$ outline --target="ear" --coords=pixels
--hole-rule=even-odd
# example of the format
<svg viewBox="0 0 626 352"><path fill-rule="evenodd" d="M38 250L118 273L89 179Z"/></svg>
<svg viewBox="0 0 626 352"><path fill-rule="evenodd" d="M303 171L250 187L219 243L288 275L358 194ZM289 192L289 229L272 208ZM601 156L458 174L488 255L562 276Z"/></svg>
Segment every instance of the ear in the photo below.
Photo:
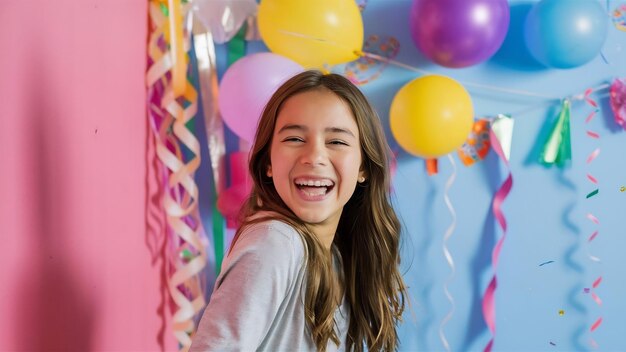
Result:
<svg viewBox="0 0 626 352"><path fill-rule="evenodd" d="M272 169L271 165L268 165L268 167L266 173L267 177L272 178Z"/></svg>
<svg viewBox="0 0 626 352"><path fill-rule="evenodd" d="M365 171L361 170L360 172L359 170L359 175L357 181L359 182L357 183L361 183L365 182L366 178L365 173L366 175Z"/></svg>

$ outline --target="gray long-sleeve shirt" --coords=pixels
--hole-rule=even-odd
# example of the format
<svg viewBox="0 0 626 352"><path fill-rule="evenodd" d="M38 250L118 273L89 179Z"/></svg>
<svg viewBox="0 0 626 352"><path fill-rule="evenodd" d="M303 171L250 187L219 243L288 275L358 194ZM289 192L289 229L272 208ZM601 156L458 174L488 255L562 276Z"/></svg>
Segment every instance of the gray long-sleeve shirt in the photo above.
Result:
<svg viewBox="0 0 626 352"><path fill-rule="evenodd" d="M223 262L222 271L216 281L214 290L209 303L204 312L190 350L195 351L315 351L316 348L305 320L304 300L306 283L306 262L304 246L300 236L291 226L276 220L259 223L251 226L242 232L232 251ZM349 306L345 299L335 313L336 331L341 343L340 347L329 341L327 347L327 351L344 351L349 321Z"/></svg>

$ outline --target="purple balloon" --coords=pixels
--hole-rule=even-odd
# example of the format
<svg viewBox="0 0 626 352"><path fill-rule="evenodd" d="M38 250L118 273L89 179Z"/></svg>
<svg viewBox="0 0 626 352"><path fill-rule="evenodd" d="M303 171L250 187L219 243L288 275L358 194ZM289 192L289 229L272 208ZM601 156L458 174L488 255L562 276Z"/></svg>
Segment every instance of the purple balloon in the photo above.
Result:
<svg viewBox="0 0 626 352"><path fill-rule="evenodd" d="M458 68L474 65L491 57L501 46L508 30L510 15L508 0L414 0L410 16L410 28L413 40L420 51L437 64L447 67Z"/></svg>
<svg viewBox="0 0 626 352"><path fill-rule="evenodd" d="M283 56L268 52L250 54L240 59L228 68L220 82L218 100L219 108L225 123L238 137L253 143L258 122L266 104L279 86L291 77L304 69L299 64Z"/></svg>

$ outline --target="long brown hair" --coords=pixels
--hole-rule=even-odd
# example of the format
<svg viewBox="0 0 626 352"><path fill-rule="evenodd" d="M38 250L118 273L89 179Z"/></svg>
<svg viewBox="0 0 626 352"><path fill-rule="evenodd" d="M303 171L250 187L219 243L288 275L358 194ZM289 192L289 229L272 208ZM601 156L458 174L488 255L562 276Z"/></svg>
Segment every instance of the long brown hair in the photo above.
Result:
<svg viewBox="0 0 626 352"><path fill-rule="evenodd" d="M378 116L365 97L349 80L338 74L324 74L318 71L305 71L291 78L277 90L267 104L261 117L250 157L249 168L254 184L251 196L241 212L242 225L237 232L233 241L233 245L245 227L272 218L288 223L300 233L305 245L307 260L307 278L305 298L305 310L307 323L312 333L312 337L319 351L325 351L329 339L339 346L340 341L334 329L334 313L337 306L338 287L333 284L333 271L330 251L323 247L308 227L287 207L278 194L271 179L266 175L270 161L270 149L276 121L281 108L285 101L296 94L318 89L325 89L334 93L349 106L358 126L361 144L362 168L367 179L364 183L359 185L343 209L334 240L343 260L343 277L346 297L351 307L349 328L346 344L347 350L362 351L365 344L370 351L396 350L398 346L396 327L404 309L406 288L398 269L400 223L390 203L389 149ZM261 211L270 211L267 216L250 219L251 215Z"/></svg>

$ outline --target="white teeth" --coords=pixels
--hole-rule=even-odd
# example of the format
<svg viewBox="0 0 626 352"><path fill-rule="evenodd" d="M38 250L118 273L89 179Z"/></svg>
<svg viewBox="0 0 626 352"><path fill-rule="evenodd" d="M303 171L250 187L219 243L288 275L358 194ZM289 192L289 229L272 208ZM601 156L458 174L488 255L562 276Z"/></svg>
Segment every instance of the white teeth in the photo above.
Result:
<svg viewBox="0 0 626 352"><path fill-rule="evenodd" d="M329 187L333 185L333 182L329 180L309 180L299 179L301 180L296 180L295 183L300 186L305 186L324 187Z"/></svg>
<svg viewBox="0 0 626 352"><path fill-rule="evenodd" d="M306 195L310 197L321 196L327 193L327 188L319 188L317 189L312 189L309 191L303 191Z"/></svg>

